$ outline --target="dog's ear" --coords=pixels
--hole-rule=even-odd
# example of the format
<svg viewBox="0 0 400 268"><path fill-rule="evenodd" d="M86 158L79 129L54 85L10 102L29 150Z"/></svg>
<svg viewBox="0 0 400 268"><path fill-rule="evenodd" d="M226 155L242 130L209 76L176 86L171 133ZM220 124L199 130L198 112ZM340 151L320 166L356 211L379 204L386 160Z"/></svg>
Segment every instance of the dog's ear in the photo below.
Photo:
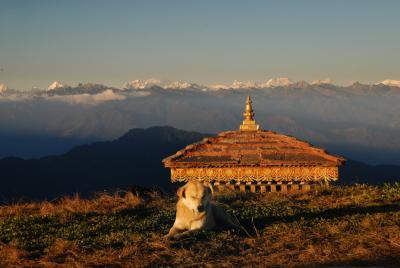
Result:
<svg viewBox="0 0 400 268"><path fill-rule="evenodd" d="M186 198L185 191L186 187L185 189L185 186L180 187L177 191L177 196L180 198Z"/></svg>

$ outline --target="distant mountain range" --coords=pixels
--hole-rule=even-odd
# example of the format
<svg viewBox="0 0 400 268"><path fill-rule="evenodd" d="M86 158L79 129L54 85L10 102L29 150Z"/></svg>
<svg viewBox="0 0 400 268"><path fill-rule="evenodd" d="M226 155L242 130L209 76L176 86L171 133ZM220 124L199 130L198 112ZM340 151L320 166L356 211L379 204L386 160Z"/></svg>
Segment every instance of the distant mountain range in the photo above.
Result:
<svg viewBox="0 0 400 268"><path fill-rule="evenodd" d="M278 87L296 86L300 84L304 86L317 85L329 85L337 87L345 87L343 86L334 84L330 78L315 80L310 83L305 80L294 82L287 77L275 77L262 82L234 80L232 84L222 84L202 85L195 83L184 81L173 81L157 79L153 78L145 80L141 80L137 79L123 84L122 89L126 90L133 89L138 90L156 87L166 89L190 89L211 90L236 89L262 89ZM50 91L66 89L82 88L82 85L92 87L98 87L99 84L88 83L84 84L81 83L76 86L69 86L59 81L55 81L47 87L47 91ZM387 86L400 87L400 80L387 79L373 84L376 85L383 85ZM8 88L4 83L0 83L0 93L5 92ZM357 82L352 82L351 84L359 83ZM110 87L103 86L103 87L110 88Z"/></svg>
<svg viewBox="0 0 400 268"><path fill-rule="evenodd" d="M72 194L78 192L84 195L108 189L127 189L131 186L160 187L167 190L174 188L169 179L169 171L162 164L162 159L190 144L210 135L180 130L166 126L164 127L153 127L146 129L132 129L118 139L107 142L98 142L73 148L68 153L56 156L50 156L37 159L27 160L11 157L0 160L1 177L0 182L0 199L9 201L16 200L23 197L39 199L45 198L50 199L66 194ZM349 160L345 166L340 170L341 178L340 183L366 182L378 184L383 182L400 180L400 166L373 166Z"/></svg>
<svg viewBox="0 0 400 268"><path fill-rule="evenodd" d="M94 83L83 83L76 86L69 86L59 82L53 83L48 89L24 91L9 89L0 94L0 156L39 157L64 151L71 146L90 141L115 139L133 128L144 128L156 125L170 125L181 129L205 133L216 133L221 131L237 129L241 121L245 97L250 94L253 99L256 119L262 128L292 135L317 145L323 146L335 153L345 152L350 158L370 164L400 164L400 92L393 79L374 85L367 85L356 83L346 87L333 85L329 79L310 82L294 82L286 78L278 78L259 83L235 81L232 85L218 89L181 81L173 82L162 82L158 80L136 81L126 84L124 88L116 88ZM32 137L38 137L44 146L32 150L32 146L23 146L25 140L32 140ZM46 137L53 142L45 143ZM266 88L257 88L263 83ZM9 143L10 137L16 137Z"/></svg>

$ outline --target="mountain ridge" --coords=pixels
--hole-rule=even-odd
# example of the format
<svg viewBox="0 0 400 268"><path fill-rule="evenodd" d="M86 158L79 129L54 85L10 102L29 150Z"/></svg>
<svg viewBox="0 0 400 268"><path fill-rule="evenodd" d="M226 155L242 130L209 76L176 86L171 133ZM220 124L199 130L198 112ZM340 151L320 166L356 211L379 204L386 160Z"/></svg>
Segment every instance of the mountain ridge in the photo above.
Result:
<svg viewBox="0 0 400 268"><path fill-rule="evenodd" d="M215 83L207 85L181 80L172 81L170 80L164 80L155 78L145 79L136 79L126 82L120 87L111 87L103 84L89 83L79 83L75 86L66 85L57 80L48 85L45 91L49 91L69 88L69 89L82 87L82 85L101 85L108 88L114 88L120 90L137 90L150 89L154 87L165 89L178 89L182 90L187 89L210 90L219 90L234 89L238 90L243 89L264 89L282 87L289 87L298 84L302 84L312 86L318 86L325 85L337 87L350 87L355 84L360 84L368 86L381 85L392 87L400 87L400 80L391 79L387 79L373 83L369 83L351 82L347 85L343 84L335 84L332 79L328 78L313 80L309 82L305 80L294 81L287 77L279 77L279 76L260 81L242 81L235 78L231 84Z"/></svg>
<svg viewBox="0 0 400 268"><path fill-rule="evenodd" d="M90 144L75 147L64 154L26 160L14 157L7 157L0 160L0 170L2 170L2 178L0 182L0 199L7 200L13 200L22 198L45 199L51 199L61 195L78 192L84 196L97 191L108 189L127 188L134 185L150 187L156 186L168 189L172 187L169 181L169 171L162 166L161 159L175 152L188 144L201 139L207 135L195 132L182 131L172 127L152 127L147 129L134 129L119 138L112 141L95 142Z"/></svg>
<svg viewBox="0 0 400 268"><path fill-rule="evenodd" d="M202 133L186 131L167 126L157 126L145 129L132 129L117 139L110 141L99 142L78 146L61 155L51 156L28 160L12 157L0 159L0 170L2 170L2 178L0 182L0 198L7 201L21 198L48 199L67 194L79 193L84 196L107 189L125 189L135 185L146 187L160 187L167 190L177 187L169 182L169 170L163 167L161 160L190 144L212 135ZM343 178L339 183L365 182L379 184L385 181L394 181L399 180L400 166L372 166L350 160L340 171Z"/></svg>

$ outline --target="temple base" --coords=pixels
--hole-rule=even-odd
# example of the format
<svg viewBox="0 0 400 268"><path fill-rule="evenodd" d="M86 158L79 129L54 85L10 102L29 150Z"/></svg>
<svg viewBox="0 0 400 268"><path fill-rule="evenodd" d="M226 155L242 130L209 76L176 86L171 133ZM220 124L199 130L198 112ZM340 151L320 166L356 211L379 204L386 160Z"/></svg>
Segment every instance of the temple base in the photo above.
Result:
<svg viewBox="0 0 400 268"><path fill-rule="evenodd" d="M279 192L289 193L300 192L306 192L317 188L323 186L329 186L329 182L295 182L297 183L289 182L281 182L259 183L250 183L236 182L238 183L231 182L225 183L217 182L212 183L214 190L220 192L226 191L230 191L249 192L256 193Z"/></svg>

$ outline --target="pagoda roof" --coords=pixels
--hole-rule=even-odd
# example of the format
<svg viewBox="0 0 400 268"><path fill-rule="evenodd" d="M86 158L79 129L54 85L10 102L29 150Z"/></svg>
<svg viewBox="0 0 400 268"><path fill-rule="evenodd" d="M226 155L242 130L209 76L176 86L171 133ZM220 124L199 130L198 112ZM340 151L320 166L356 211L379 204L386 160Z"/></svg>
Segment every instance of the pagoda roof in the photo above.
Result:
<svg viewBox="0 0 400 268"><path fill-rule="evenodd" d="M201 167L220 167L251 166L309 166L336 167L344 163L345 159L339 156L335 156L330 154L323 149L314 146L307 142L299 140L293 137L281 134L271 131L267 131L259 130L245 130L229 131L223 132L214 137L205 138L201 141L187 146L173 155L163 160L165 166L170 168Z"/></svg>

